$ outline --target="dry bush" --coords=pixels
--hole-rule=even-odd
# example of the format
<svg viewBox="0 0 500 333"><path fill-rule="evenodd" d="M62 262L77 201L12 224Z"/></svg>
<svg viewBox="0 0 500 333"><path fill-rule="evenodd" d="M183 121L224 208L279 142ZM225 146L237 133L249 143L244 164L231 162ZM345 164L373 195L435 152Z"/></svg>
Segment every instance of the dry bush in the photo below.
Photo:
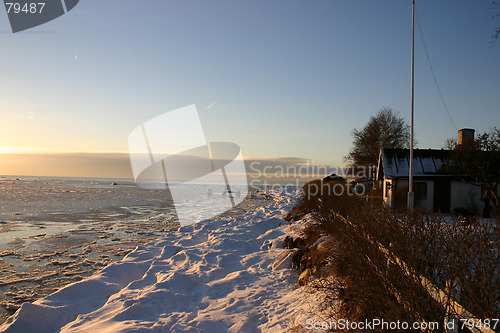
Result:
<svg viewBox="0 0 500 333"><path fill-rule="evenodd" d="M405 210L407 206L408 194L409 188L407 187L398 187L400 188L396 188L393 192L394 200L394 208L400 210L402 209Z"/></svg>
<svg viewBox="0 0 500 333"><path fill-rule="evenodd" d="M383 188L379 187L380 188L374 188L370 190L370 191L366 193L368 202L376 204L380 204L380 205L384 203L383 196Z"/></svg>
<svg viewBox="0 0 500 333"><path fill-rule="evenodd" d="M421 212L393 211L381 205L368 202L361 197L350 195L322 195L303 197L296 210L312 215L318 223L310 230L306 230L306 245L301 248L304 267L310 268L317 278L309 285L325 293L325 306L330 308L331 318L343 318L357 321L381 318L387 321L422 321L443 323L446 315L445 308L431 297L420 283L422 276L447 293L478 318L500 318L500 262L499 257L500 229L480 225L477 220L466 227L458 221L445 221L442 217L425 215ZM318 256L312 245L323 235L328 235L336 241L329 255ZM388 249L388 253L383 252L383 248Z"/></svg>
<svg viewBox="0 0 500 333"><path fill-rule="evenodd" d="M294 220L299 220L308 214L316 211L320 202L323 198L332 196L333 192L340 187L347 186L345 182L338 180L325 181L321 180L314 180L303 185L301 189L302 191L302 196L297 205L293 207L291 211L284 218L289 221Z"/></svg>

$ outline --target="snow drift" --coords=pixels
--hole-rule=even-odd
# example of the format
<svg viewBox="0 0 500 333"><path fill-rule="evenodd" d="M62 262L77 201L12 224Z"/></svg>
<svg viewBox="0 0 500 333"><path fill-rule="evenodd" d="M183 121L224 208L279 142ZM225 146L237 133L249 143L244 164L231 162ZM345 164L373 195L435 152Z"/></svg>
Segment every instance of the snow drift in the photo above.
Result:
<svg viewBox="0 0 500 333"><path fill-rule="evenodd" d="M295 201L293 196L282 194L267 206L247 213L241 216L210 220L183 227L166 237L136 249L119 262L113 263L89 278L66 287L45 298L32 303L25 303L0 329L6 332L128 332L135 331L178 332L281 332L286 330L299 298L292 296L297 275L285 262L278 260L283 256L282 241L289 227L281 218Z"/></svg>

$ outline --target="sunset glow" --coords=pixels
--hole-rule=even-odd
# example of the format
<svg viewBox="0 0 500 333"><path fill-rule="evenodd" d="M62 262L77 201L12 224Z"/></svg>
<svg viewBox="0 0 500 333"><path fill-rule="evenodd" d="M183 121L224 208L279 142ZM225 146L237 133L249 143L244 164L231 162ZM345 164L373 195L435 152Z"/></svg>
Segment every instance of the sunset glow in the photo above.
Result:
<svg viewBox="0 0 500 333"><path fill-rule="evenodd" d="M197 106L207 142L232 142L238 145L245 157L294 157L315 162L321 165L341 166L352 145L352 129L362 127L376 111L389 106L409 122L410 114L410 68L411 2L390 0L381 3L367 1L285 2L240 2L228 7L180 1L158 2L154 10L140 2L128 2L111 21L100 17L106 13L116 13L115 2L84 1L61 20L54 20L25 32L0 35L2 43L1 61L4 65L0 82L0 153L10 166L0 165L0 175L22 170L31 175L60 173L75 175L88 174L64 157L57 164L46 153L114 153L121 158L114 163L86 162L94 173L96 164L104 168L98 174L110 174L117 164L128 168L130 163L121 159L128 151L128 137L134 128L169 111L193 104ZM456 137L458 128L473 128L480 134L500 122L500 96L497 92L499 73L498 56L500 41L491 46L491 36L497 24L489 11L490 1L463 1L458 4L449 0L439 1L422 1L418 9L423 37L452 121L443 106L421 42L421 36L417 36L415 60L415 136L420 148L440 148L447 138ZM0 31L10 31L9 21L0 20ZM5 157L10 154L24 154L23 158ZM28 160L30 154L37 160Z"/></svg>
<svg viewBox="0 0 500 333"><path fill-rule="evenodd" d="M30 151L34 151L34 149L30 149L25 147L9 146L0 146L0 154L20 153L24 153Z"/></svg>

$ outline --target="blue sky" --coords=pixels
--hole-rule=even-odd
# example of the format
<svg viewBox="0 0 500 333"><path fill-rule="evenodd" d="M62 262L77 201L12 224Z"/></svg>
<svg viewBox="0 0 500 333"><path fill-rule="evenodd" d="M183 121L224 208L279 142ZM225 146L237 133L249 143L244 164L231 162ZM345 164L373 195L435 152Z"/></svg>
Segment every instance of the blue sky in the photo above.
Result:
<svg viewBox="0 0 500 333"><path fill-rule="evenodd" d="M208 141L227 141L239 144L245 157L299 157L323 164L340 165L351 147L353 128L361 128L376 111L384 107L391 107L409 121L410 109L410 70L411 0L232 1L168 1L84 0L64 16L24 32L12 34L5 11L0 12L0 151L18 152L27 150L73 152L126 152L128 134L142 122L168 111L196 103ZM455 136L458 128L470 127L482 132L500 124L500 41L491 46L491 36L500 19L492 20L491 0L417 0L417 9L429 53L441 90L457 128L451 124L440 100L424 51L420 36L416 35L415 130L419 148L440 148L446 138Z"/></svg>

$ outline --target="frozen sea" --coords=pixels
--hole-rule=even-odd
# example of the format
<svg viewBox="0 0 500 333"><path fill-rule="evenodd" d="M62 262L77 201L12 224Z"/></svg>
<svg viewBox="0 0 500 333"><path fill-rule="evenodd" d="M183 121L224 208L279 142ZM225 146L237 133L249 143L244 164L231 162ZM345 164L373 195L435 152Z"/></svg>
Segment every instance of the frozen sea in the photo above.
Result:
<svg viewBox="0 0 500 333"><path fill-rule="evenodd" d="M131 180L16 177L0 177L0 322L8 318L24 303L30 303L49 295L64 286L85 279L111 263L119 261L138 246L160 239L179 229L180 225L169 192L161 189L146 189L138 187ZM235 207L212 218L213 221L241 215L269 204L272 198L267 190L258 191L254 190ZM206 216L215 202L225 195L223 185L196 185L197 192L207 192L206 199L192 204L186 202L182 206L193 214L193 218Z"/></svg>

